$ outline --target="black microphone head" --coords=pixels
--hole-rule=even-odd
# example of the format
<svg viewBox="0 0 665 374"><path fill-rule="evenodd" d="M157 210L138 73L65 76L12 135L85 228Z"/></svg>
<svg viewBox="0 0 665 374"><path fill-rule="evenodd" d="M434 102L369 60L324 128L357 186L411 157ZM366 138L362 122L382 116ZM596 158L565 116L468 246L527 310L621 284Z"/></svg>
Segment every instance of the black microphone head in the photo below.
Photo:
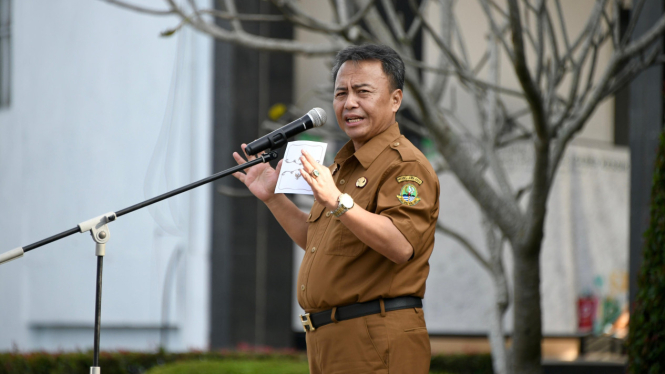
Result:
<svg viewBox="0 0 665 374"><path fill-rule="evenodd" d="M310 118L311 118L313 123L313 127L317 127L321 126L326 123L327 119L327 115L325 111L321 108L316 107L318 108L314 108L307 113Z"/></svg>

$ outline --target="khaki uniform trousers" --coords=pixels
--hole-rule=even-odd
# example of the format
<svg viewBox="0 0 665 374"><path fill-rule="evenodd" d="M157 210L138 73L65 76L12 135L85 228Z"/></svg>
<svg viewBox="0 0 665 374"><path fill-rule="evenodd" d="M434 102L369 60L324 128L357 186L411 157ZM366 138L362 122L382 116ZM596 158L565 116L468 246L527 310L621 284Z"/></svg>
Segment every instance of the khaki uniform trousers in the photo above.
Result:
<svg viewBox="0 0 665 374"><path fill-rule="evenodd" d="M426 327L422 308L409 308L394 311L351 319L329 324L306 333L307 352L310 374L364 374L368 373L385 374L428 374L431 357L429 336Z"/></svg>

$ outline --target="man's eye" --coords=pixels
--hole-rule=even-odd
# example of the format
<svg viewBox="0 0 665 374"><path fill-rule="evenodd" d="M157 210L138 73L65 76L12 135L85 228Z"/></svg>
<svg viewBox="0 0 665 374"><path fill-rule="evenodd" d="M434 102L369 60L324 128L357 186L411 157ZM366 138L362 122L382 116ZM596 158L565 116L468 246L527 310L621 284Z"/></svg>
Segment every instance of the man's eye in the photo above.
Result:
<svg viewBox="0 0 665 374"><path fill-rule="evenodd" d="M345 94L345 92L339 92L335 94L335 97L339 97Z"/></svg>

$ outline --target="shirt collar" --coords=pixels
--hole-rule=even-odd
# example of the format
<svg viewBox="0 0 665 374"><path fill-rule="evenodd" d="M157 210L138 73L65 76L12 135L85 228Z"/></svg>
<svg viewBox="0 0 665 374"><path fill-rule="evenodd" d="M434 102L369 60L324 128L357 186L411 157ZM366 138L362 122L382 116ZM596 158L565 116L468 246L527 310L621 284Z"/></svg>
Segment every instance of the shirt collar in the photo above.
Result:
<svg viewBox="0 0 665 374"><path fill-rule="evenodd" d="M401 135L397 121L396 122L383 132L375 136L366 143L357 151L355 151L352 140L350 140L342 147L335 158L335 163L340 164L353 155L361 164L366 170L371 164L390 143Z"/></svg>

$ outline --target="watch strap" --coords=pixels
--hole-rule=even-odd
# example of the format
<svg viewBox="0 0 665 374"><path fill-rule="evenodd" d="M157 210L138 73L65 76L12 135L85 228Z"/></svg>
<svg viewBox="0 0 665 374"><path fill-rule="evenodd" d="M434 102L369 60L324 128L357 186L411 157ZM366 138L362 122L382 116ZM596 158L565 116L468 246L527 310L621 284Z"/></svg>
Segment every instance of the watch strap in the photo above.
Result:
<svg viewBox="0 0 665 374"><path fill-rule="evenodd" d="M332 213L335 217L339 217L345 212L349 209L343 206L339 206L335 211L332 211Z"/></svg>

